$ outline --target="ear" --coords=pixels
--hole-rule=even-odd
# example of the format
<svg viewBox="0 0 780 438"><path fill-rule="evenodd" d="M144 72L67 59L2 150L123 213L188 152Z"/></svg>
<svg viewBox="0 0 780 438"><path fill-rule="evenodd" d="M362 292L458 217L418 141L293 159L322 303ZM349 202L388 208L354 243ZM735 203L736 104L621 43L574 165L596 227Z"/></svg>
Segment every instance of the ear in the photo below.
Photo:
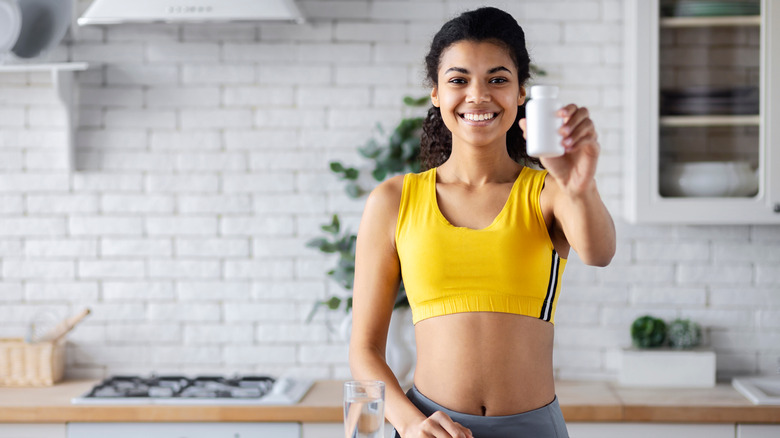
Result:
<svg viewBox="0 0 780 438"><path fill-rule="evenodd" d="M518 99L518 106L522 106L524 104L526 96L526 91L524 87L520 87L520 89Z"/></svg>
<svg viewBox="0 0 780 438"><path fill-rule="evenodd" d="M430 95L431 97L431 101L433 106L438 108L440 106L438 96L438 89L437 87L433 87Z"/></svg>

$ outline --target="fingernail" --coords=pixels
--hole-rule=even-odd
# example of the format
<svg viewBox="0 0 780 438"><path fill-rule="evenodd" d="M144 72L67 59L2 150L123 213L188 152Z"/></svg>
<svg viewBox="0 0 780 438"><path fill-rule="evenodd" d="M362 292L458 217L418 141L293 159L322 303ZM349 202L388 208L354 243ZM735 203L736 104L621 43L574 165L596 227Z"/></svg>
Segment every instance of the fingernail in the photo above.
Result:
<svg viewBox="0 0 780 438"><path fill-rule="evenodd" d="M567 138L564 140L564 144L567 146L571 146L571 145L573 141L571 138Z"/></svg>

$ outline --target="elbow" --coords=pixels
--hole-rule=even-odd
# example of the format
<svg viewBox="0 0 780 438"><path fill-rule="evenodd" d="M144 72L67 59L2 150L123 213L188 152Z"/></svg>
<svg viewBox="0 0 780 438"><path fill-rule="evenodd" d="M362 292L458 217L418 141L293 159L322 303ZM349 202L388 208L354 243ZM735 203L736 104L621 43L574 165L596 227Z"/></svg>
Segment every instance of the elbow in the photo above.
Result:
<svg viewBox="0 0 780 438"><path fill-rule="evenodd" d="M593 251L583 255L580 258L586 265L598 267L605 267L609 265L614 257L616 252L616 246L614 242L611 244L597 251Z"/></svg>
<svg viewBox="0 0 780 438"><path fill-rule="evenodd" d="M613 257L612 255L609 256L595 257L591 260L586 262L587 265L598 267L605 267L609 265L610 264Z"/></svg>

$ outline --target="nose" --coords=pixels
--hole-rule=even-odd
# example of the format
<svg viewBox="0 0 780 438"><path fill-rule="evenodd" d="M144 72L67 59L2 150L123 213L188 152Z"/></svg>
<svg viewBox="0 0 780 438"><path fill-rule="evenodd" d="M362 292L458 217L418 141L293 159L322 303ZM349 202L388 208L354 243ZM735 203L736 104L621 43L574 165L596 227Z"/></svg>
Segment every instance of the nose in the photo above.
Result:
<svg viewBox="0 0 780 438"><path fill-rule="evenodd" d="M467 103L475 103L490 102L490 96L488 88L486 85L478 81L472 81L469 85L467 96Z"/></svg>

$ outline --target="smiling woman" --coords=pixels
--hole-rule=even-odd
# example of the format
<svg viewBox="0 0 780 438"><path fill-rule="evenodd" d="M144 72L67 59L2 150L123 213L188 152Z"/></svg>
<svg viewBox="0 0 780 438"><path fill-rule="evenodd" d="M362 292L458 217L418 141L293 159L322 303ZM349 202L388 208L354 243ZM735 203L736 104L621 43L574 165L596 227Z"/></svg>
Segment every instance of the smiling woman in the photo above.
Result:
<svg viewBox="0 0 780 438"><path fill-rule="evenodd" d="M586 109L571 104L559 109L562 157L529 158L523 136L525 87L531 69L523 31L511 15L491 7L465 13L445 24L433 39L426 63L432 105L424 122L421 149L422 171L392 178L379 185L368 198L357 236L350 363L355 380L383 380L386 384L386 415L403 438L430 437L457 437L504 438L521 436L568 437L566 427L556 399L552 368L553 327L567 256L572 248L586 264L606 266L616 251L614 224L597 191L594 178L599 149L594 127ZM405 286L415 326L417 357L413 388L405 395L386 363L384 355L390 316L401 276Z"/></svg>

